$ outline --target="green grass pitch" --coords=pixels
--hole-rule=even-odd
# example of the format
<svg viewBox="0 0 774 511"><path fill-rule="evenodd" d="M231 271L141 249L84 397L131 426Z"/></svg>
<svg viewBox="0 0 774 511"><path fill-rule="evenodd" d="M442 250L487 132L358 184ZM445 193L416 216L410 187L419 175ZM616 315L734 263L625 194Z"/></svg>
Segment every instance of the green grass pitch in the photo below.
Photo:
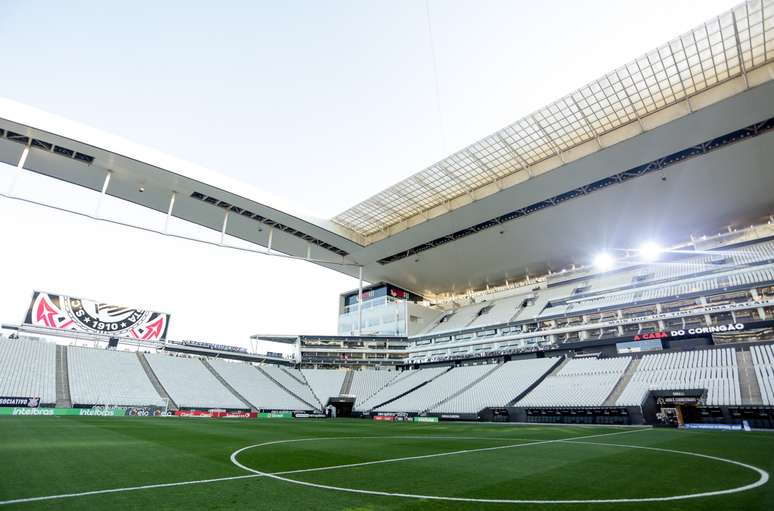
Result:
<svg viewBox="0 0 774 511"><path fill-rule="evenodd" d="M590 509L629 510L774 510L774 481L763 482L774 469L774 433L466 423L382 423L365 420L225 420L182 418L10 417L0 419L0 510L163 509L393 510L436 509L462 510L545 509L565 511ZM642 500L730 491L740 491L676 500ZM17 500L70 494L66 497L23 501ZM558 500L583 501L572 503L533 502ZM587 500L620 501L591 503Z"/></svg>

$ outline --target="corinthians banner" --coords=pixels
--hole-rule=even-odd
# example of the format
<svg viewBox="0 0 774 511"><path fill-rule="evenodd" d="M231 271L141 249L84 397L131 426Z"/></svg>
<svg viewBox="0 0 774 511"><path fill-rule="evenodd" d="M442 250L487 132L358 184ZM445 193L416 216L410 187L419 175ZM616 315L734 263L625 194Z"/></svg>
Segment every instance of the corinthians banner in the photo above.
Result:
<svg viewBox="0 0 774 511"><path fill-rule="evenodd" d="M156 341L165 339L169 322L169 314L102 303L79 298L34 291L31 303L24 322L33 326L107 335Z"/></svg>

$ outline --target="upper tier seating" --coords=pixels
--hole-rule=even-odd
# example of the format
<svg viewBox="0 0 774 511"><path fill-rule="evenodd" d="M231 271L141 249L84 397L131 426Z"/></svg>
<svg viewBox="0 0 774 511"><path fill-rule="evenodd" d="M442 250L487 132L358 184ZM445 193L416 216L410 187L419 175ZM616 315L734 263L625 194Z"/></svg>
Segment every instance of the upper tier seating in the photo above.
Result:
<svg viewBox="0 0 774 511"><path fill-rule="evenodd" d="M558 361L555 357L538 359L516 360L505 363L488 376L467 390L431 409L430 412L445 413L476 413L487 407L504 407L537 381L541 377Z"/></svg>
<svg viewBox="0 0 774 511"><path fill-rule="evenodd" d="M305 381L304 377L300 370L292 368L287 368L271 365L262 365L261 368L268 374L282 385L305 401L319 409L320 404L310 388Z"/></svg>
<svg viewBox="0 0 774 511"><path fill-rule="evenodd" d="M310 369L303 369L302 372L311 388L321 404L326 405L330 397L338 397L346 374L346 370Z"/></svg>
<svg viewBox="0 0 774 511"><path fill-rule="evenodd" d="M493 365L476 365L470 366L457 367L448 372L444 373L420 388L375 410L381 411L410 412L422 412L432 407L491 371L497 367Z"/></svg>
<svg viewBox="0 0 774 511"><path fill-rule="evenodd" d="M621 406L638 406L642 404L649 390L662 390L707 388L706 404L711 405L741 405L741 395L736 357L733 348L691 351L671 353L661 353L644 356L627 386L615 404Z"/></svg>
<svg viewBox="0 0 774 511"><path fill-rule="evenodd" d="M568 315L580 315L585 312L646 302L652 302L695 293L707 293L724 288L749 286L774 280L774 240L761 243L682 258L672 261L660 261L652 264L636 265L617 271L602 273L589 273L581 280L541 287L533 293L477 302L451 310L444 314L449 319L432 323L421 335L435 335L537 318L545 319ZM584 288L578 295L574 295L577 288ZM524 299L532 296L523 308Z"/></svg>
<svg viewBox="0 0 774 511"><path fill-rule="evenodd" d="M0 341L0 396L40 398L42 404L54 404L56 400L56 345L45 341L24 339L9 339L5 338Z"/></svg>
<svg viewBox="0 0 774 511"><path fill-rule="evenodd" d="M224 361L226 360L210 360L210 364L227 383L256 409L275 410L310 410L309 406L287 392L255 367L247 363Z"/></svg>
<svg viewBox="0 0 774 511"><path fill-rule="evenodd" d="M525 299L527 295L519 295L505 298L490 302L486 302L482 305L489 305L491 308L484 313L476 317L469 325L469 328L506 323L512 320L521 311L520 306Z"/></svg>
<svg viewBox="0 0 774 511"><path fill-rule="evenodd" d="M360 410L369 410L410 390L448 370L448 367L435 367L431 368L414 370L408 370L404 371L387 385L366 400L361 403L357 403L353 409Z"/></svg>
<svg viewBox="0 0 774 511"><path fill-rule="evenodd" d="M601 406L613 390L631 361L631 357L618 357L609 359L582 358L569 360L556 375L549 376L525 397L518 402L518 406L525 407L560 407L583 406Z"/></svg>
<svg viewBox="0 0 774 511"><path fill-rule="evenodd" d="M205 366L201 359L176 357L162 354L146 354L145 356L149 364L162 386L179 408L189 408L212 409L216 408L233 409L246 409L245 405L225 387L215 377Z"/></svg>
<svg viewBox="0 0 774 511"><path fill-rule="evenodd" d="M165 406L164 402L152 385L136 353L70 346L67 350L67 357L71 400L73 404L92 405Z"/></svg>
<svg viewBox="0 0 774 511"><path fill-rule="evenodd" d="M442 316L433 326L427 330L427 333L436 333L459 330L466 327L476 318L481 310L490 305L488 302L478 302L455 309Z"/></svg>
<svg viewBox="0 0 774 511"><path fill-rule="evenodd" d="M357 370L353 372L353 377L349 395L354 395L356 399L352 409L361 409L360 405L383 388L401 373L389 370Z"/></svg>
<svg viewBox="0 0 774 511"><path fill-rule="evenodd" d="M587 298L545 309L539 316L545 318L554 316L558 314L577 314L589 310L667 299L675 296L688 295L694 293L707 293L720 288L748 286L758 282L768 282L774 280L774 266L764 266L757 269L746 269L686 279L672 283L655 284L639 288L635 288Z"/></svg>
<svg viewBox="0 0 774 511"><path fill-rule="evenodd" d="M760 391L763 405L774 406L774 346L770 345L752 346L751 351L752 359L756 376Z"/></svg>

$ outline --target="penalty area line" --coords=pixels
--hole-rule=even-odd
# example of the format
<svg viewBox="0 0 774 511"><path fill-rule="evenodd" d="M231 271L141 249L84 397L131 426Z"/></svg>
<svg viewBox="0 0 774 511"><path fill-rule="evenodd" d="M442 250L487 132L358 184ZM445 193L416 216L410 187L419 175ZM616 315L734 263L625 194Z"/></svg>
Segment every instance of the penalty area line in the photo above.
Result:
<svg viewBox="0 0 774 511"><path fill-rule="evenodd" d="M23 498L10 500L0 501L0 506L5 505L51 500L97 495L124 492L182 486L200 484L212 483L225 481L245 479L262 477L262 475L256 474L249 474L247 475L233 476L227 477L197 480L168 483L163 483L129 487L107 489L65 494Z"/></svg>

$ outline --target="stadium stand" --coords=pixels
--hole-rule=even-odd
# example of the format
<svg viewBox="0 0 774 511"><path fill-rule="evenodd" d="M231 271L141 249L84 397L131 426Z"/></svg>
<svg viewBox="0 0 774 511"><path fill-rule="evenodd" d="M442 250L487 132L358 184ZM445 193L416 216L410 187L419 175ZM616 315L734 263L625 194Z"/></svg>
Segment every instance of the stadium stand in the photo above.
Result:
<svg viewBox="0 0 774 511"><path fill-rule="evenodd" d="M53 405L56 401L56 344L39 340L3 338L0 342L0 396L40 398L41 404L49 404Z"/></svg>
<svg viewBox="0 0 774 511"><path fill-rule="evenodd" d="M223 360L214 359L209 361L212 367L241 395L257 409L278 410L309 410L309 405L293 396L277 385L262 372L250 364L239 362L231 362Z"/></svg>
<svg viewBox="0 0 774 511"><path fill-rule="evenodd" d="M224 387L218 381L203 364L201 359L177 357L160 354L145 354L146 359L163 387L174 401L179 408L192 408L211 409L215 408L232 409L244 409L245 405Z"/></svg>
<svg viewBox="0 0 774 511"><path fill-rule="evenodd" d="M589 358L571 359L554 375L549 376L531 392L518 402L518 406L529 407L561 407L584 406L601 406L610 394L631 361L631 357L619 357L608 359L599 359Z"/></svg>
<svg viewBox="0 0 774 511"><path fill-rule="evenodd" d="M412 338L409 357L412 362L436 362L463 358L475 348L460 351L456 346L462 341L499 343L500 338L519 334L523 340L515 350L507 346L496 346L483 352L495 352L499 349L509 352L564 343L634 334L671 328L730 323L739 319L750 321L774 318L774 310L769 306L753 310L746 302L772 298L771 284L774 280L774 241L766 240L743 245L721 248L697 255L678 253L666 260L650 263L622 262L620 266L605 272L584 268L551 276L535 285L497 291L494 295L471 296L468 300L479 300L474 303L446 311L441 321L432 323L428 329ZM699 312L699 308L717 305L740 305L734 313L706 315ZM663 313L683 313L674 320L636 322L636 318ZM606 328L605 323L622 319L633 320L631 325L614 324ZM555 332L560 328L570 327L570 331ZM486 334L486 339L477 340L482 332ZM692 310L698 310L693 316L686 314Z"/></svg>
<svg viewBox="0 0 774 511"><path fill-rule="evenodd" d="M404 371L387 385L378 391L369 398L360 403L356 403L353 409L358 410L369 410L393 400L407 393L426 382L431 380L450 369L449 367L434 367L425 369L411 370Z"/></svg>
<svg viewBox="0 0 774 511"><path fill-rule="evenodd" d="M617 401L618 406L638 406L642 404L649 390L682 389L694 389L707 388L706 405L742 405L736 358L733 349L725 348L669 353L662 353L644 356L631 380Z"/></svg>
<svg viewBox="0 0 774 511"><path fill-rule="evenodd" d="M346 371L342 370L304 369L300 372L302 372L306 380L320 403L325 405L330 397L338 397L346 374Z"/></svg>
<svg viewBox="0 0 774 511"><path fill-rule="evenodd" d="M471 387L430 409L429 412L444 413L475 413L487 407L501 407L505 406L522 394L557 363L556 357L539 359L517 360L504 363L499 368Z"/></svg>
<svg viewBox="0 0 774 511"><path fill-rule="evenodd" d="M431 408L455 393L480 379L490 372L497 369L497 365L474 365L454 368L441 374L418 389L375 409L379 411L421 412Z"/></svg>
<svg viewBox="0 0 774 511"><path fill-rule="evenodd" d="M475 303L455 309L440 317L438 321L428 329L428 333L435 333L453 331L462 329L466 327L482 313L490 305L484 302L482 303Z"/></svg>
<svg viewBox="0 0 774 511"><path fill-rule="evenodd" d="M67 361L68 366L71 400L74 405L109 405L154 406L163 407L165 403L156 391L146 375L135 353L104 350L80 347L69 347Z"/></svg>
<svg viewBox="0 0 774 511"><path fill-rule="evenodd" d="M769 406L774 406L774 346L770 345L764 345L762 346L752 346L751 351L756 378L760 389L762 400L762 404Z"/></svg>
<svg viewBox="0 0 774 511"><path fill-rule="evenodd" d="M309 386L300 370L296 369L289 369L272 365L261 365L260 367L269 377L273 379L280 385L317 409L321 407L320 403Z"/></svg>
<svg viewBox="0 0 774 511"><path fill-rule="evenodd" d="M513 320L520 312L522 303L527 297L520 295L518 296L504 298L493 302L479 313L477 317L469 324L469 327L476 327L506 323Z"/></svg>
<svg viewBox="0 0 774 511"><path fill-rule="evenodd" d="M350 394L356 397L353 408L357 410L362 409L361 405L386 386L400 374L396 371L376 370L358 370L353 372L352 384L350 390Z"/></svg>

